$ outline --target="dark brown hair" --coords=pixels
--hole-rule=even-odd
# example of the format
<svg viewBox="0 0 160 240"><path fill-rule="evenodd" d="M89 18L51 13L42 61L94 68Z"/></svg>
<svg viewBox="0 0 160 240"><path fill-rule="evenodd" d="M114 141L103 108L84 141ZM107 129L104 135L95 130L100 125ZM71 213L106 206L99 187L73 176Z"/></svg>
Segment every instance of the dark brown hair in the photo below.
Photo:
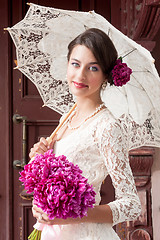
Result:
<svg viewBox="0 0 160 240"><path fill-rule="evenodd" d="M99 29L95 28L91 28L79 35L72 41L70 43L68 46L68 53L67 57L69 62L69 60L73 49L76 45L83 45L90 49L96 59L108 81L112 86L113 83L111 71L113 68L117 59L118 55L115 47L113 43L106 33L105 33Z"/></svg>

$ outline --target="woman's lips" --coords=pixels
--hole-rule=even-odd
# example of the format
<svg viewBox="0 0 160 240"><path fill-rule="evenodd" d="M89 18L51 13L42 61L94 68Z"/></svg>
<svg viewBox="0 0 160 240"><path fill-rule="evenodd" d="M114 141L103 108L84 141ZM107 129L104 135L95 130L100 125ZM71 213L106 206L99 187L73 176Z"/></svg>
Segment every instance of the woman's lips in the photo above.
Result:
<svg viewBox="0 0 160 240"><path fill-rule="evenodd" d="M73 82L76 87L79 88L84 88L88 87L88 86L82 83L80 83L73 81L75 82Z"/></svg>

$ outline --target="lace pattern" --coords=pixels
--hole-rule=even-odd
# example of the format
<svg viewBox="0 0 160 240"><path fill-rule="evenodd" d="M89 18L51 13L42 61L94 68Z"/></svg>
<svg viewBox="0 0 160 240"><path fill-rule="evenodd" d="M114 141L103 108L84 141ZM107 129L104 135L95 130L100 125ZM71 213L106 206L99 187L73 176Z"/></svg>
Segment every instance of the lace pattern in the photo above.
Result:
<svg viewBox="0 0 160 240"><path fill-rule="evenodd" d="M96 136L97 141L102 157L103 155L105 165L108 172L112 180L113 185L115 189L116 199L114 202L108 203L112 211L113 217L113 225L126 220L132 220L136 218L140 213L141 209L140 202L138 197L132 173L129 162L128 153L128 139L126 133L125 135L121 126L121 121L112 122L108 124L105 118L101 123L101 128L97 127L95 131L94 136Z"/></svg>
<svg viewBox="0 0 160 240"><path fill-rule="evenodd" d="M124 136L128 136L128 150L134 149L139 147L144 146L160 147L160 126L158 121L158 116L154 109L153 110L149 112L147 117L143 124L140 124L136 123L130 115L127 115L123 114L119 119L121 123L121 126L124 132Z"/></svg>
<svg viewBox="0 0 160 240"><path fill-rule="evenodd" d="M56 154L63 154L67 156L69 160L79 165L83 172L84 176L88 178L89 182L94 186L96 193L96 204L99 204L101 199L100 196L100 191L101 185L104 180L108 174L110 175L115 189L116 195L116 200L108 204L112 210L113 218L113 225L126 220L133 220L139 215L141 210L140 203L137 193L131 169L129 164L128 153L128 135L126 135L124 125L122 124L122 120L115 120L113 116L109 113L107 109L104 109L94 117L92 121L75 131L70 135L59 141L56 148ZM68 146L68 142L70 143Z"/></svg>
<svg viewBox="0 0 160 240"><path fill-rule="evenodd" d="M69 90L67 82L64 78L66 74L66 68L63 66L67 66L67 44L64 44L64 46L60 46L57 42L59 40L52 38L54 37L50 34L51 30L50 25L52 21L59 17L60 13L58 10L51 9L44 7L39 7L32 3L24 19L12 27L8 29L12 38L17 49L16 53L17 57L18 69L33 82L36 86L43 100L44 104L57 112L61 114L68 112L74 103L73 97ZM51 48L49 45L47 49L43 46L44 44L43 39L47 39L49 35L50 38L49 43L53 41L55 46L57 46L57 50L54 46L54 51L55 51L52 55L53 59L51 59ZM59 62L58 66L56 65L57 61L56 58L60 56L59 50L63 55L64 60ZM57 69L59 73L62 73L63 77L59 74L57 78L55 72ZM62 51L61 47L65 48Z"/></svg>

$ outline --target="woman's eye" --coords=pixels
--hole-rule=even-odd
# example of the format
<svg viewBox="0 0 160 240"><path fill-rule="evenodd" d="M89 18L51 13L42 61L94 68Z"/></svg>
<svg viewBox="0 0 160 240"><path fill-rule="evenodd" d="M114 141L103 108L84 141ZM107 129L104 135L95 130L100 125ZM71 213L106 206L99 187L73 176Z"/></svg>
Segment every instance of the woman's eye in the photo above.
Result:
<svg viewBox="0 0 160 240"><path fill-rule="evenodd" d="M98 71L98 68L94 66L91 66L90 69L92 71Z"/></svg>
<svg viewBox="0 0 160 240"><path fill-rule="evenodd" d="M78 67L80 65L78 63L74 62L70 63L75 67Z"/></svg>

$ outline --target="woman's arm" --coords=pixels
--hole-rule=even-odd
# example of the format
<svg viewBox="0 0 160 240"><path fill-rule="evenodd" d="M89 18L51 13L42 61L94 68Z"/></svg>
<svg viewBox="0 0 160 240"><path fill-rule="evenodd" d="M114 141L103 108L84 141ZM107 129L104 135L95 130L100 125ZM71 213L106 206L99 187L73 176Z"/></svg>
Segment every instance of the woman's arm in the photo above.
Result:
<svg viewBox="0 0 160 240"><path fill-rule="evenodd" d="M54 220L50 220L47 215L47 214L42 211L42 209L33 204L32 210L34 218L35 217L41 223L47 224L50 225L61 225L81 223L89 222L96 223L111 223L112 225L112 212L109 206L107 205L100 205L96 206L92 209L88 209L88 215L82 218L73 218L61 219L55 218Z"/></svg>
<svg viewBox="0 0 160 240"><path fill-rule="evenodd" d="M113 221L113 225L124 221L133 220L138 217L141 211L141 204L137 192L132 172L129 161L128 152L128 136L124 132L121 123L118 119L116 122L111 124L107 127L106 123L100 138L99 145L100 151L104 158L105 164L108 172L112 180L112 183L115 189L115 196L116 200L108 204L112 211Z"/></svg>

